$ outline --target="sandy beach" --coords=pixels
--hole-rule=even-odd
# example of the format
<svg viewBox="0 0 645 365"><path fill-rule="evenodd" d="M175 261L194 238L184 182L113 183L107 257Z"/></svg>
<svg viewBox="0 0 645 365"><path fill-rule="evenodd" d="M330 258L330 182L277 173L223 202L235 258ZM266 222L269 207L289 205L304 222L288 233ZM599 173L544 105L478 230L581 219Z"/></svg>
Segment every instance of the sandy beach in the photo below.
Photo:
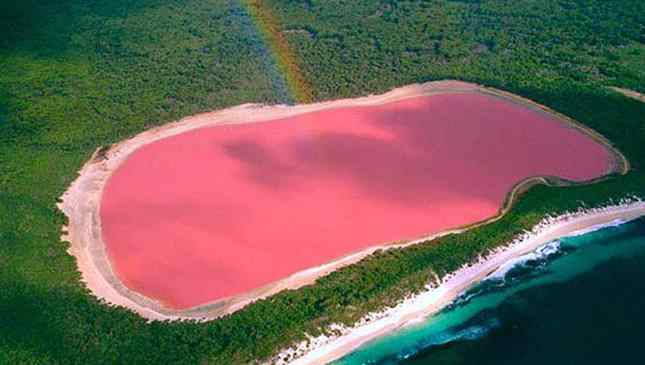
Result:
<svg viewBox="0 0 645 365"><path fill-rule="evenodd" d="M549 242L562 237L579 234L618 222L626 222L645 215L645 203L639 200L630 200L614 205L584 210L545 219L532 230L473 265L465 267L446 277L438 287L429 289L421 294L408 298L398 305L380 313L375 313L361 321L355 328L336 328L343 333L336 337L320 336L293 348L285 350L268 362L273 364L312 365L323 365L340 358L369 341L389 333L408 324L420 321L435 313L448 304L465 290L480 281L508 261L528 253Z"/></svg>
<svg viewBox="0 0 645 365"><path fill-rule="evenodd" d="M597 133L570 119L534 102L502 91L460 81L441 81L402 87L381 95L294 106L264 106L248 104L219 111L196 115L146 131L120 143L98 149L81 170L78 177L63 195L59 207L68 218L68 225L63 228L62 240L71 242L69 252L75 257L83 280L94 296L110 304L123 306L151 320L195 319L208 320L236 311L255 300L267 297L287 288L296 288L313 283L318 278L339 268L356 262L379 249L404 246L431 239L444 234L456 232L495 220L507 211L517 194L532 184L554 182L559 185L568 183L538 176L519 182L509 193L498 214L490 219L412 240L392 242L377 245L352 253L328 263L298 272L290 276L252 291L196 307L182 310L169 309L161 303L130 289L116 276L106 253L105 244L102 237L99 211L103 189L109 177L133 152L156 141L201 128L219 125L247 123L259 123L322 110L353 106L368 106L409 99L417 96L450 93L477 93L501 98L556 118L569 126L582 132L605 146L614 156L612 171L607 172L626 173L629 169L629 164L622 154L611 146L610 142Z"/></svg>

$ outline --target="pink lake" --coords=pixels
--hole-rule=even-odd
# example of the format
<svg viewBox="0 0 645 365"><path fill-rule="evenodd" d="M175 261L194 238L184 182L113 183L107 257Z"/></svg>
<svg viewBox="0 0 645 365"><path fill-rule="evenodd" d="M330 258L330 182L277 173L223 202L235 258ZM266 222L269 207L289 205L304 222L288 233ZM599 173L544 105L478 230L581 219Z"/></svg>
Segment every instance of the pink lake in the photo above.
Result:
<svg viewBox="0 0 645 365"><path fill-rule="evenodd" d="M250 291L304 269L311 268L379 243L414 238L494 217L513 185L526 178L541 175L552 175L576 181L590 180L611 170L611 153L596 141L549 116L489 95L457 93L418 97L377 106L331 109L268 122L217 126L195 130L154 142L135 151L111 176L104 189L100 211L102 234L114 272L127 287L162 302L168 308L183 309Z"/></svg>

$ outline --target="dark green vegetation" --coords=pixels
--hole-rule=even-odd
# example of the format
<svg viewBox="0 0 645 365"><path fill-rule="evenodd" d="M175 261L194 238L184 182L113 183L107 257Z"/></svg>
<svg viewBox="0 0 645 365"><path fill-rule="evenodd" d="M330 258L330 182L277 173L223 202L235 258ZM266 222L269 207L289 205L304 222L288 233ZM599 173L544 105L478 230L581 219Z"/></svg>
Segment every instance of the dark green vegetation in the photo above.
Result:
<svg viewBox="0 0 645 365"><path fill-rule="evenodd" d="M634 193L645 194L645 105L606 90L603 86L614 85L645 91L644 61L645 4L642 0L320 1L271 1L298 58L317 100L377 92L410 82L455 78L495 86L541 102L603 133L632 161L633 172L594 185L571 188L535 187L501 221L460 235L446 237L437 242L379 254L320 280L315 286L281 293L224 319L208 323L147 323L132 313L98 303L80 283L75 264L58 238L64 218L54 204L95 148L120 140L149 127L192 113L250 101L274 103L284 99L284 83L241 4L235 1L207 0L124 0L102 1L56 0L45 3L33 1L0 2L0 364L241 363L273 354L279 348L329 322L350 322L423 286L432 271L442 275L536 223L544 214L577 207L582 200L591 205Z"/></svg>

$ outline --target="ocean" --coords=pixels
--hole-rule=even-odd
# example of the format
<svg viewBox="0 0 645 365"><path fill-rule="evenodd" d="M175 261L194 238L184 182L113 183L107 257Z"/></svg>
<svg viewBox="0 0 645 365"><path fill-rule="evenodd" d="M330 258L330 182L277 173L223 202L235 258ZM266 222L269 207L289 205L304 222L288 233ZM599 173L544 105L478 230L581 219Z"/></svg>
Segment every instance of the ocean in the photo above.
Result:
<svg viewBox="0 0 645 365"><path fill-rule="evenodd" d="M606 364L613 361L622 364L641 363L644 354L640 346L645 339L645 217L628 223L617 222L601 229L553 241L501 267L480 283L463 293L448 306L434 316L368 343L332 364L339 365L376 364L380 365L459 364L567 364Z"/></svg>

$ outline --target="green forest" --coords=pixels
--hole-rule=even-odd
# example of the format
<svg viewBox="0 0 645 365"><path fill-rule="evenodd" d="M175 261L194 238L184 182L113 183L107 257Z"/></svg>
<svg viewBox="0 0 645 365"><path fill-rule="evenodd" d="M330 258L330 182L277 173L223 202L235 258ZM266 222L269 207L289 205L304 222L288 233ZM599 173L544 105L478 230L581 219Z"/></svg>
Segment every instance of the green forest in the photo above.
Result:
<svg viewBox="0 0 645 365"><path fill-rule="evenodd" d="M458 235L451 235L415 246L378 253L297 290L287 290L226 317L210 322L149 322L128 311L99 302L87 291L60 235L65 218L55 205L93 151L147 129L191 114L249 102L282 103L291 101L284 81L243 0L28 0L0 2L0 364L239 364L263 360L307 334L315 335L332 322L352 323L368 312L390 305L427 284L434 272L440 277L530 228L546 214L599 204L631 195L645 195L645 104L613 92L608 85L645 92L645 2L641 0L423 0L411 1L267 0L299 65L316 101L377 93L410 83L450 78L479 83L515 93L546 105L600 132L628 157L633 168L627 175L611 176L595 184L562 188L539 185L528 190L502 219Z"/></svg>

